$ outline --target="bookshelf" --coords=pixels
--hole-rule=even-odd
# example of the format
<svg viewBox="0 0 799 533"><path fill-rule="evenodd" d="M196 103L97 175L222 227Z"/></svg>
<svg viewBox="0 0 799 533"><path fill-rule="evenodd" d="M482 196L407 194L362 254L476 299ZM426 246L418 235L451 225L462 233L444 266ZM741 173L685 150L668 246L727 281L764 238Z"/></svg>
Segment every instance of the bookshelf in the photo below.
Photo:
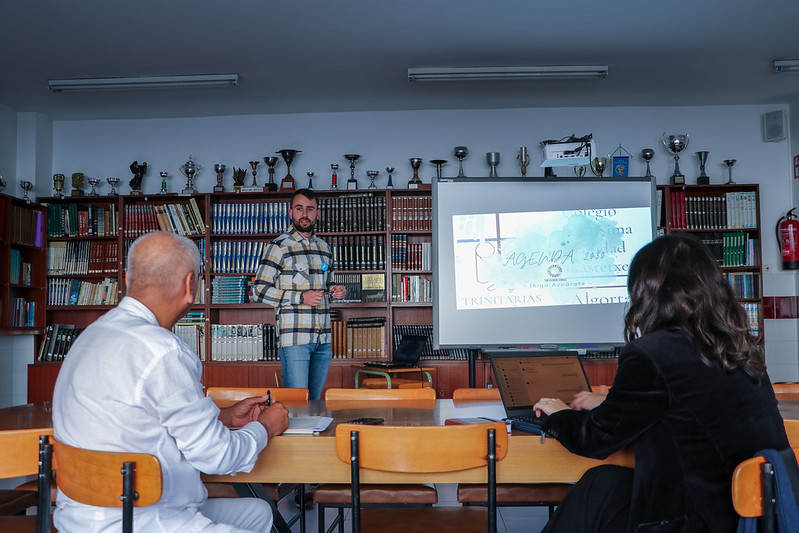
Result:
<svg viewBox="0 0 799 533"><path fill-rule="evenodd" d="M660 234L682 232L694 234L710 248L749 316L751 332L763 336L763 302L761 238L759 188L757 184L687 185L681 186L665 185L657 187L660 209L658 215L658 230Z"/></svg>
<svg viewBox="0 0 799 533"><path fill-rule="evenodd" d="M290 223L288 212L291 192L209 193L188 196L168 195L45 198L38 209L47 213L46 258L42 247L41 297L43 305L35 360L29 367L29 401L49 400L60 363L58 354L67 350L70 337L58 349L53 341L54 358L48 360L47 326L58 324L64 332L79 331L115 305L124 294L124 264L126 251L138 235L158 228L182 233L196 242L204 259L203 278L195 304L182 322L176 325L176 332L197 351L203 361L205 386L276 386L275 371L279 366L276 347L267 341L274 337L274 310L267 305L250 303L248 293L264 245L284 231ZM432 283L432 207L430 190L391 189L387 190L318 191L320 214L316 232L334 248L336 280L348 286L347 299L331 304L334 323L334 345L339 356L332 363L327 386L353 387L356 353L364 358L391 357L394 339L404 331L432 331L430 287ZM447 397L454 388L468 384L464 353L460 351L433 351L431 343L424 364L440 367L436 375L439 396Z"/></svg>

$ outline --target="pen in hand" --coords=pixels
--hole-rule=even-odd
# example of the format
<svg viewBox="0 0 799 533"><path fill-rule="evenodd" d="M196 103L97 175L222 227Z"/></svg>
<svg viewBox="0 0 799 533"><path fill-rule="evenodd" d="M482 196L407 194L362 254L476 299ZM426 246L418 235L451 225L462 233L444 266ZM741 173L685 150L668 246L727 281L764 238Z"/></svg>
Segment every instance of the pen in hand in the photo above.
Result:
<svg viewBox="0 0 799 533"><path fill-rule="evenodd" d="M267 406L271 406L272 404L271 390L268 389L267 392L267 400L266 402Z"/></svg>

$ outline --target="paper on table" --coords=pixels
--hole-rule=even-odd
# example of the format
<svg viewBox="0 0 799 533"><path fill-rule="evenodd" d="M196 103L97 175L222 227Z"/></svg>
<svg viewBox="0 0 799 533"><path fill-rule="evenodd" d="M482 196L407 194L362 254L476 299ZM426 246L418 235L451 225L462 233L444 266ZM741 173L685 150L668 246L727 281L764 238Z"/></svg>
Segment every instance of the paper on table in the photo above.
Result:
<svg viewBox="0 0 799 533"><path fill-rule="evenodd" d="M307 435L325 431L333 420L333 417L315 416L301 416L299 417L289 417L289 427L285 430L283 434L288 435Z"/></svg>

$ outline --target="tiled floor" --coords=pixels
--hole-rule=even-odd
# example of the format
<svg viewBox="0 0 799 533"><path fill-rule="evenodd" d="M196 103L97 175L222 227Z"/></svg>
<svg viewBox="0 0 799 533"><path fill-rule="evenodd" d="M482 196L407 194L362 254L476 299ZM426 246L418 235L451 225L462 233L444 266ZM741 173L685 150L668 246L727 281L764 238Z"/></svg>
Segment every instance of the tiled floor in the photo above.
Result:
<svg viewBox="0 0 799 533"><path fill-rule="evenodd" d="M498 509L498 533L537 533L546 525L548 512L546 507L506 507ZM457 505L454 485L437 485L439 493L439 505ZM306 512L306 533L317 533L318 529L317 520L317 509L314 507ZM292 516L296 509L293 501L290 497L285 499L280 503L279 508L284 516ZM327 516L326 520L328 525L334 518L336 511L332 509L326 512ZM351 531L348 512L345 516L346 522L344 531ZM295 523L292 528L292 532L300 532L299 524Z"/></svg>

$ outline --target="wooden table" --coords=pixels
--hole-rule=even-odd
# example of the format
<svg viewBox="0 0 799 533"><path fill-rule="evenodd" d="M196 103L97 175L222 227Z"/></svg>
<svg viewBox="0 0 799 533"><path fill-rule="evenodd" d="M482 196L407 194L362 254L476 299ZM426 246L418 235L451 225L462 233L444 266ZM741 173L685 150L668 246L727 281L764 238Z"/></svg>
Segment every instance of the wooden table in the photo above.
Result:
<svg viewBox="0 0 799 533"><path fill-rule="evenodd" d="M367 375L377 376L385 379L387 386L383 388L391 389L393 384L409 384L413 382L418 383L421 388L423 385L423 379L425 376L430 387L432 387L432 379L431 372L435 371L435 367L394 368L386 368L370 367L363 365L353 365L352 368L356 369L355 378L355 388L360 388L363 384L361 380L362 375ZM409 375L412 373L418 373L420 378L398 377L396 375Z"/></svg>

